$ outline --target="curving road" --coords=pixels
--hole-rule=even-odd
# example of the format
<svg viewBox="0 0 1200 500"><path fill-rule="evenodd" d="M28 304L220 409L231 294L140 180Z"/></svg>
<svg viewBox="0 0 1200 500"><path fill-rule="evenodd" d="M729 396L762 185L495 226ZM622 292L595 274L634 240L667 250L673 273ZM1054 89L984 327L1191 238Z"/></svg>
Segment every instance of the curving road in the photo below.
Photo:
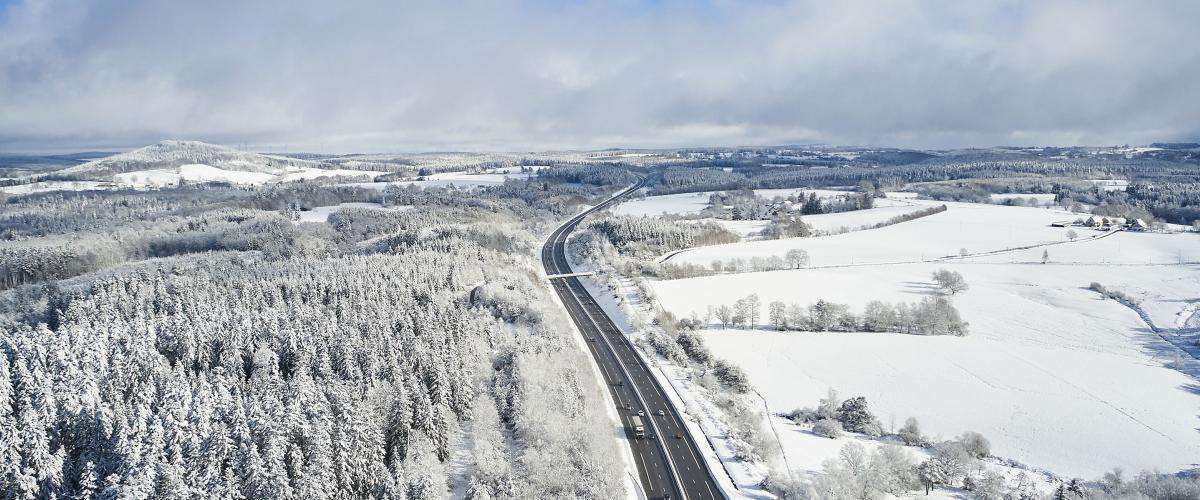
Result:
<svg viewBox="0 0 1200 500"><path fill-rule="evenodd" d="M553 278L552 284L579 330L585 337L590 353L601 370L626 430L626 434L639 474L642 487L648 498L724 499L704 462L699 448L685 429L681 414L672 405L648 368L634 351L634 346L575 277ZM565 256L565 243L568 236L587 215L610 206L626 195L644 185L645 179L598 205L572 218L553 232L543 247L542 260L547 275L572 273ZM644 411L647 439L640 439L634 436L630 417Z"/></svg>

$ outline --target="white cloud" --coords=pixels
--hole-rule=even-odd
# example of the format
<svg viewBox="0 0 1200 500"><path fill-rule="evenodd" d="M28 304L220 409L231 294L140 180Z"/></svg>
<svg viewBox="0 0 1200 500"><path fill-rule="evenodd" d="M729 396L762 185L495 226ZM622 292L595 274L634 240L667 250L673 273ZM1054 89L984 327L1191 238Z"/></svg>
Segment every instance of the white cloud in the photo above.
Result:
<svg viewBox="0 0 1200 500"><path fill-rule="evenodd" d="M26 0L0 15L0 148L13 149L73 145L131 146L167 137L345 150L460 149L756 144L801 141L939 146L1026 143L1136 143L1194 137L1200 129L1200 32L1192 26L1200 11L1195 2L933 2L903 1L692 3L417 2L219 1L211 2Z"/></svg>

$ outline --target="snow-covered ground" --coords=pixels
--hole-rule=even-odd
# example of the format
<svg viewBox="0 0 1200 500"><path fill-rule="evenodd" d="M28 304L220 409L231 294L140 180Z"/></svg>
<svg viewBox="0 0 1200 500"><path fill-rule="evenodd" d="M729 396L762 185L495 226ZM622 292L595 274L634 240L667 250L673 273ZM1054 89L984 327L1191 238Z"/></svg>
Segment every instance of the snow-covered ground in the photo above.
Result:
<svg viewBox="0 0 1200 500"><path fill-rule="evenodd" d="M533 166L515 166L501 167L489 169L483 172L489 174L515 174L528 173L522 170L528 170L534 172L550 167L544 166L539 166L535 165Z"/></svg>
<svg viewBox="0 0 1200 500"><path fill-rule="evenodd" d="M340 177L355 178L362 177L371 178L388 173L381 171L357 170L333 169L307 168L289 168L286 172L279 176L279 182L289 182L298 180L313 179L328 177Z"/></svg>
<svg viewBox="0 0 1200 500"><path fill-rule="evenodd" d="M274 182L291 182L306 179L330 177L344 177L348 178L371 177L384 174L387 172L350 170L325 169L306 167L291 167L273 172L265 172L225 169L203 164L186 164L178 167L149 169L115 173L110 176L108 181L49 181L3 187L0 190L12 194L24 194L36 192L131 188L158 188L176 186L183 182L193 183L218 182L247 185L256 185Z"/></svg>
<svg viewBox="0 0 1200 500"><path fill-rule="evenodd" d="M162 187L179 185L181 181L192 182L203 182L222 181L237 184L261 184L275 180L276 176L270 173L222 169L202 164L188 164L175 168L154 169L119 173L112 175L113 182L124 186L141 188L146 187Z"/></svg>
<svg viewBox="0 0 1200 500"><path fill-rule="evenodd" d="M458 172L446 172L427 176L425 180L357 183L350 183L345 185L381 190L381 191L392 185L401 186L415 185L421 187L446 187L450 186L463 187L498 185L502 184L509 179L527 179L531 174L522 172L504 173L477 174Z"/></svg>
<svg viewBox="0 0 1200 500"><path fill-rule="evenodd" d="M609 210L616 215L643 216L652 216L665 214L686 215L697 214L707 206L709 197L713 192L698 192L696 193L685 193L655 196L650 196L621 203Z"/></svg>
<svg viewBox="0 0 1200 500"><path fill-rule="evenodd" d="M651 196L624 202L612 208L611 212L617 215L644 216L654 216L666 214L681 215L696 215L707 206L709 197L717 191L702 192ZM847 191L804 188L789 188L787 189L759 189L754 192L768 200L777 197L785 197L796 195L814 193L819 197L827 199L854 193ZM880 207L894 206L899 204L889 194L889 198L879 199L876 205ZM907 197L902 193L899 197Z"/></svg>
<svg viewBox="0 0 1200 500"><path fill-rule="evenodd" d="M875 200L875 208L848 212L802 216L803 220L815 230L831 232L855 230L886 221L890 218L923 209L936 203L913 200L915 193L888 193L888 197ZM683 216L699 214L708 204L709 196L715 192L697 192L645 197L621 203L610 210L616 215L639 216L678 215ZM770 222L766 220L731 220L703 219L715 222L747 239L752 239ZM754 191L759 195L768 198L814 193L825 199L847 195L848 191L808 189L762 189Z"/></svg>
<svg viewBox="0 0 1200 500"><path fill-rule="evenodd" d="M296 222L328 222L329 216L334 213L344 208L360 208L385 209L379 203L357 202L349 202L337 205L321 206L312 208L311 210L301 211ZM414 207L408 206L387 207L388 210L404 210L411 209Z"/></svg>
<svg viewBox="0 0 1200 500"><path fill-rule="evenodd" d="M953 299L972 332L968 337L928 337L878 333L795 333L709 330L704 336L714 352L743 366L775 412L813 405L832 386L846 396L865 395L885 425L915 416L929 433L947 438L972 429L992 439L994 453L1063 475L1093 478L1117 465L1129 471L1148 469L1171 471L1195 467L1200 450L1197 416L1200 412L1200 364L1172 344L1174 331L1152 332L1134 310L1085 288L1093 281L1136 297L1151 320L1161 327L1185 326L1194 319L1200 284L1200 234L1104 233L1078 228L1076 241L1066 239L1067 229L1048 227L1050 221L1075 218L1070 214L1039 208L950 203L947 212L883 228L832 236L742 243L698 248L675 258L703 264L717 258L781 255L790 248L805 248L812 256L813 269L722 275L684 280L651 282L661 306L683 317L757 292L765 305L774 300L807 304L822 299L848 304L858 313L869 300L914 302L932 293L931 272L942 267L961 272L972 288ZM961 247L978 256L922 262L957 253ZM1004 248L1044 245L1010 252ZM1043 250L1049 253L1049 264L1041 264Z"/></svg>
<svg viewBox="0 0 1200 500"><path fill-rule="evenodd" d="M131 187L144 188L175 186L182 181L191 182L206 182L221 181L236 184L262 184L272 182L291 182L300 180L330 177L373 177L387 172L350 170L325 169L305 167L290 167L280 172L259 172L223 169L203 164L189 164L174 168L157 169L134 171L115 174L111 177L115 183Z"/></svg>
<svg viewBox="0 0 1200 500"><path fill-rule="evenodd" d="M828 232L853 231L884 222L894 217L918 211L938 204L930 202L912 202L893 200L881 200L881 206L875 208L845 212L801 216L802 220L814 230ZM746 239L752 239L771 222L767 220L724 220L708 218L700 220L714 222L739 235Z"/></svg>
<svg viewBox="0 0 1200 500"><path fill-rule="evenodd" d="M1121 179L1098 179L1096 180L1089 180L1094 184L1099 186L1106 191L1125 191L1130 181Z"/></svg>
<svg viewBox="0 0 1200 500"><path fill-rule="evenodd" d="M93 189L106 187L119 188L156 188L176 186L184 182L201 183L215 181L251 185L326 177L369 178L387 173L382 171L348 170L334 168L334 164L236 150L228 147L193 141L166 140L153 145L95 160L61 170L61 174L67 174L83 179L88 182L43 182L9 187L4 191L18 193L65 190Z"/></svg>
<svg viewBox="0 0 1200 500"><path fill-rule="evenodd" d="M781 256L790 249L801 248L809 252L813 266L907 262L957 255L964 249L973 254L1031 245L1048 245L1023 252L1005 253L976 259L990 262L1039 261L1043 250L1049 251L1052 261L1140 264L1151 264L1200 260L1200 241L1194 235L1121 232L1092 241L1105 233L1086 228L1050 228L1051 222L1076 220L1081 215L1053 209L915 200L911 202L931 206L945 204L949 210L915 220L882 228L824 237L758 241L701 247L678 253L671 261L706 265L715 259ZM1070 243L1067 235L1073 230L1079 241Z"/></svg>
<svg viewBox="0 0 1200 500"><path fill-rule="evenodd" d="M26 194L59 191L80 191L93 190L114 189L120 187L110 182L92 181L44 181L42 182L37 182L0 187L0 192L19 195Z"/></svg>
<svg viewBox="0 0 1200 500"><path fill-rule="evenodd" d="M875 208L845 212L802 216L802 220L814 230L831 232L845 230L857 230L863 227L885 222L891 218L921 210L938 204L933 202L903 201L883 199L877 201Z"/></svg>
<svg viewBox="0 0 1200 500"><path fill-rule="evenodd" d="M327 168L327 164L292 158L241 151L223 146L194 141L165 140L149 146L91 161L62 170L67 174L103 176L120 173L149 170L174 169L184 165L195 164L211 165L225 170L266 173L278 173L285 168Z"/></svg>
<svg viewBox="0 0 1200 500"><path fill-rule="evenodd" d="M750 239L758 235L771 222L766 220L727 220L708 218L697 220L697 222L713 222L738 235L745 239Z"/></svg>
<svg viewBox="0 0 1200 500"><path fill-rule="evenodd" d="M834 440L814 434L809 425L798 425L783 417L772 416L770 422L779 437L779 441L793 474L799 477L814 477L823 471L823 462L827 459L838 456L844 446L851 443L861 445L865 451L870 452L889 444L900 446L900 444L872 438L860 434L846 433ZM1057 485L1043 472L1027 470L1001 463L997 460L988 459L980 462L979 466L994 473L998 473L1005 477L1009 485L1014 485L1019 481L1018 476L1024 473L1026 481L1043 494L1049 494ZM922 491L912 492L911 497L933 500L942 499L960 499L967 498L960 489L936 488L926 497ZM931 456L931 451L915 447L903 447L917 463ZM902 422L896 424L897 429Z"/></svg>

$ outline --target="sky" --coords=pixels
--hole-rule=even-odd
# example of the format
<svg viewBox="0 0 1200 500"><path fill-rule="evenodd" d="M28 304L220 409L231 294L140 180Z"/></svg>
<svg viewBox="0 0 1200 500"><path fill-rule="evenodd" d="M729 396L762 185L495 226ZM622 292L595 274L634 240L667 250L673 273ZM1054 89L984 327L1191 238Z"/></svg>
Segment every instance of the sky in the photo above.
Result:
<svg viewBox="0 0 1200 500"><path fill-rule="evenodd" d="M726 146L813 143L931 148L1008 145L1112 145L1200 139L1200 2L1192 1L742 1L457 1L451 2L264 0L157 1L153 0L0 0L0 152L131 148L171 138L320 152L583 149L613 147Z"/></svg>

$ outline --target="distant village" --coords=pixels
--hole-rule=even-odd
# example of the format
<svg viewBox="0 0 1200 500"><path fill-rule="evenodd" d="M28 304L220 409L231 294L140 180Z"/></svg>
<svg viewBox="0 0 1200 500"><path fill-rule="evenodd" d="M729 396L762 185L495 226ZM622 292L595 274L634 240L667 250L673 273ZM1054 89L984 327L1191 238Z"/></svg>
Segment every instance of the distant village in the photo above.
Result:
<svg viewBox="0 0 1200 500"><path fill-rule="evenodd" d="M1120 217L1108 217L1096 215L1092 215L1085 218L1079 218L1073 221L1058 221L1051 224L1052 227L1087 227L1102 231L1118 230L1141 231L1147 231L1152 229L1152 225L1141 218L1128 219Z"/></svg>

